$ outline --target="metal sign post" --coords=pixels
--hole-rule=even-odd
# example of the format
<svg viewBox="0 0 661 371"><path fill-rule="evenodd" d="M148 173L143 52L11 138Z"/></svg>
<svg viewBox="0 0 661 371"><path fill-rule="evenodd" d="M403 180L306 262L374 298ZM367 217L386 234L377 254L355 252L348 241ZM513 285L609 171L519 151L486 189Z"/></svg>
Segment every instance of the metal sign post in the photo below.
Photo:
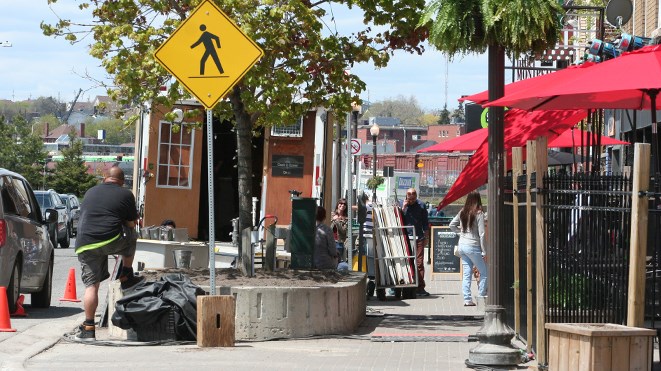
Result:
<svg viewBox="0 0 661 371"><path fill-rule="evenodd" d="M347 242L345 248L347 252L347 260L348 260L350 269L352 269L353 231L352 232L353 218L352 219L353 213L352 207L353 203L353 182L351 169L353 164L352 145L352 141L351 118L350 114L347 114L346 144L346 152L347 156L346 161L346 172L347 198L346 196L347 204Z"/></svg>
<svg viewBox="0 0 661 371"><path fill-rule="evenodd" d="M214 185L213 162L213 137L212 114L212 110L207 108L206 113L207 141L207 159L208 197L209 210L208 214L209 236L209 263L210 285L210 295L216 295L215 272L215 226L214 209L215 205L214 200Z"/></svg>

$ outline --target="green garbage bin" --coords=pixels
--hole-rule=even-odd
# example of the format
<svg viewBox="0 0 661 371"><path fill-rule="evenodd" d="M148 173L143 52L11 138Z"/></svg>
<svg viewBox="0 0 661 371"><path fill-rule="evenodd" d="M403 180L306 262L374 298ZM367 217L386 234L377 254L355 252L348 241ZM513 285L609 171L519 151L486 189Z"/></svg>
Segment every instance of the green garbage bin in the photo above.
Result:
<svg viewBox="0 0 661 371"><path fill-rule="evenodd" d="M291 256L291 263L290 267L293 269L309 269L313 268L313 253L315 240L316 226L316 212L317 204L315 198L296 198L292 200L291 243L290 242Z"/></svg>

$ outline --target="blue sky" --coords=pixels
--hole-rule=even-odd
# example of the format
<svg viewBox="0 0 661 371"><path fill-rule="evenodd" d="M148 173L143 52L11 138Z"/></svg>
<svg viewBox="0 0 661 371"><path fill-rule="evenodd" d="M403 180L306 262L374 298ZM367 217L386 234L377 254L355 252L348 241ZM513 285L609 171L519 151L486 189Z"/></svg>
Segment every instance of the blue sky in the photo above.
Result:
<svg viewBox="0 0 661 371"><path fill-rule="evenodd" d="M105 95L105 89L96 87L94 83L84 77L88 75L98 80L106 79L106 74L100 66L100 61L88 56L86 42L73 45L62 39L43 36L39 27L40 22L55 23L57 18L45 0L0 0L0 43L10 42L12 47L0 47L0 98L18 101L43 96L53 96L66 101L73 100L79 88L83 90L81 101L91 100L97 95ZM448 66L444 55L428 47L423 56L404 53L396 53L387 68L377 69L370 65L355 65L351 71L366 81L368 90L360 97L373 102L400 96L416 98L422 108L429 110L442 108L446 101L449 109L457 108L459 96L480 92L487 88L487 57L471 55L464 57L457 56ZM336 27L341 34L361 24L361 19L341 9L335 8ZM52 7L63 18L80 19L79 1L60 0ZM445 91L447 81L447 98Z"/></svg>

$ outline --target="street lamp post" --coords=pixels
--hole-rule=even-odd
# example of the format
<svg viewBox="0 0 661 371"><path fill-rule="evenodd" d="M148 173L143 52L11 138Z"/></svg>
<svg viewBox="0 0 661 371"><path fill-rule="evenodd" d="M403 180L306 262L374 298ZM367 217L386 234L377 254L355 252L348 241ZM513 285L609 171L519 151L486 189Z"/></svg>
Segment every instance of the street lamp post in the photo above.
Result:
<svg viewBox="0 0 661 371"><path fill-rule="evenodd" d="M371 126L370 131L370 133L372 137L373 151L373 178L376 178L376 167L377 161L376 156L377 152L376 145L376 141L380 131L379 126L375 123ZM376 190L377 186L378 185L374 184L372 199L373 202L376 202Z"/></svg>

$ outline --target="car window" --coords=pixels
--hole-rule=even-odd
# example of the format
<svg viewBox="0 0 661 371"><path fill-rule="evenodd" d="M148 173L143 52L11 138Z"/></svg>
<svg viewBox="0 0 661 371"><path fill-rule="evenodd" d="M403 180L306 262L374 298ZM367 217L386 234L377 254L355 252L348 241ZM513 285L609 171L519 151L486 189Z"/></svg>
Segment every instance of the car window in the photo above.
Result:
<svg viewBox="0 0 661 371"><path fill-rule="evenodd" d="M2 200L2 205L4 214L17 215L16 207L14 201L11 197L9 187L10 182L7 181L5 177L0 177L0 193Z"/></svg>
<svg viewBox="0 0 661 371"><path fill-rule="evenodd" d="M60 206L64 205L63 204L58 195L54 193L49 193L50 196L52 201L52 205L56 206L54 207Z"/></svg>
<svg viewBox="0 0 661 371"><path fill-rule="evenodd" d="M37 200L39 204L42 208L51 208L52 206L51 198L50 197L47 193L40 192L35 194Z"/></svg>
<svg viewBox="0 0 661 371"><path fill-rule="evenodd" d="M71 209L71 203L69 197L65 195L58 195L59 198L62 202L67 208L67 209Z"/></svg>
<svg viewBox="0 0 661 371"><path fill-rule="evenodd" d="M31 200L30 195L31 192L25 182L22 179L14 178L12 179L13 191L15 192L11 192L17 208L18 213L23 217L28 218L35 219L37 213L34 212L34 205L29 201Z"/></svg>

